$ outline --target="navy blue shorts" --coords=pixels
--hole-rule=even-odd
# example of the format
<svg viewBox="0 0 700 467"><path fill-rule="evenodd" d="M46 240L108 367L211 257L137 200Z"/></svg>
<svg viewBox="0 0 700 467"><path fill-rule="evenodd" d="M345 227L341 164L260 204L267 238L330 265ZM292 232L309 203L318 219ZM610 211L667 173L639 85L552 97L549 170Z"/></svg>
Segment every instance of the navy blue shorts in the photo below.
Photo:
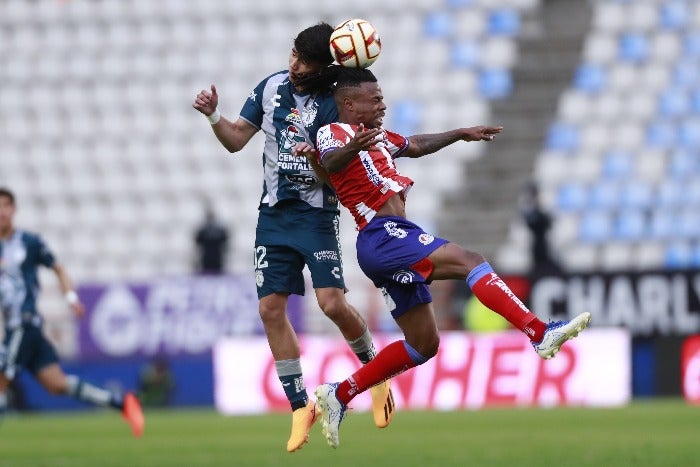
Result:
<svg viewBox="0 0 700 467"><path fill-rule="evenodd" d="M273 293L288 293L304 295L305 287L303 272L304 266L308 267L314 288L322 288L333 287L345 290L339 235L339 214L309 207L306 203L279 203L276 207L263 206L259 214L254 255L256 280L258 299Z"/></svg>
<svg viewBox="0 0 700 467"><path fill-rule="evenodd" d="M448 241L425 232L422 228L402 217L385 216L387 217L376 217L364 228L359 233L357 239L357 253L359 265L365 274L377 287L381 288L393 317L397 318L415 305L432 302L432 298L427 282L427 278L433 270L432 262L427 259L430 254Z"/></svg>
<svg viewBox="0 0 700 467"><path fill-rule="evenodd" d="M34 375L47 366L60 361L53 346L43 334L41 328L33 325L24 325L18 328L10 330L6 329L3 343L3 347L0 351L0 373L4 373L9 380L13 380L23 369L27 369Z"/></svg>

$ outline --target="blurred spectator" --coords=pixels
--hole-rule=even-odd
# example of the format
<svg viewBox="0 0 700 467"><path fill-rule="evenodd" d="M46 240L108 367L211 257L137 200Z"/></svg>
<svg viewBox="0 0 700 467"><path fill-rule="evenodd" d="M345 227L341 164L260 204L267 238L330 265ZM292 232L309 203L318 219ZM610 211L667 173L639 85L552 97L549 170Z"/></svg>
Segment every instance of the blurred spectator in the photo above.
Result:
<svg viewBox="0 0 700 467"><path fill-rule="evenodd" d="M547 273L560 271L561 269L558 263L551 254L548 237L548 233L552 226L552 217L542 207L540 203L537 184L531 183L526 186L522 199L521 213L524 221L531 232L531 250L532 268L533 272Z"/></svg>
<svg viewBox="0 0 700 467"><path fill-rule="evenodd" d="M197 261L197 271L206 274L220 274L224 272L224 266L228 249L229 231L218 220L211 206L207 205L205 213L205 219L203 223L197 230L195 234L195 241L198 252Z"/></svg>
<svg viewBox="0 0 700 467"><path fill-rule="evenodd" d="M172 395L175 388L175 380L167 360L161 357L156 357L141 369L139 376L139 397L144 405L154 407L164 407L170 405Z"/></svg>

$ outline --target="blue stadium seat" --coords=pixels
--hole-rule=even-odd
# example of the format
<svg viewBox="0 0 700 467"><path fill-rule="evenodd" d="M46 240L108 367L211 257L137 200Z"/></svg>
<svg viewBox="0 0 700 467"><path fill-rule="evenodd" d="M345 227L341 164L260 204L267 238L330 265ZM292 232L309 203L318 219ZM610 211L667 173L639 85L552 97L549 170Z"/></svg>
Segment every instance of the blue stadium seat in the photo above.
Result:
<svg viewBox="0 0 700 467"><path fill-rule="evenodd" d="M691 99L691 108L693 113L696 114L700 114L700 89L695 89L697 90L692 91L690 101Z"/></svg>
<svg viewBox="0 0 700 467"><path fill-rule="evenodd" d="M579 227L579 237L582 242L598 244L605 242L611 239L612 224L610 216L607 212L599 211L588 211L582 215Z"/></svg>
<svg viewBox="0 0 700 467"><path fill-rule="evenodd" d="M651 212L649 224L649 236L652 238L662 240L673 238L675 234L676 224L676 217L674 212L667 208L658 208Z"/></svg>
<svg viewBox="0 0 700 467"><path fill-rule="evenodd" d="M659 14L659 24L664 28L674 30L682 29L687 25L688 19L690 16L687 3L684 1L668 1L661 4Z"/></svg>
<svg viewBox="0 0 700 467"><path fill-rule="evenodd" d="M455 8L459 8L472 5L475 1L476 0L447 0L446 2L449 7Z"/></svg>
<svg viewBox="0 0 700 467"><path fill-rule="evenodd" d="M678 139L681 146L695 150L700 149L700 118L696 117L681 122L678 133Z"/></svg>
<svg viewBox="0 0 700 467"><path fill-rule="evenodd" d="M589 200L589 204L592 208L596 208L604 210L609 210L617 208L619 204L621 187L619 183L610 181L601 181L592 185Z"/></svg>
<svg viewBox="0 0 700 467"><path fill-rule="evenodd" d="M519 34L521 26L519 13L515 10L506 8L492 10L489 15L488 26L488 32L493 35L513 37Z"/></svg>
<svg viewBox="0 0 700 467"><path fill-rule="evenodd" d="M393 106L393 111L389 114L391 122L390 128L403 135L411 135L415 134L420 126L423 113L422 107L420 102L408 99L397 101Z"/></svg>
<svg viewBox="0 0 700 467"><path fill-rule="evenodd" d="M479 75L478 86L480 94L487 99L501 99L510 95L513 88L513 83L512 76L509 70L503 69L489 69L487 70L482 70Z"/></svg>
<svg viewBox="0 0 700 467"><path fill-rule="evenodd" d="M459 68L474 68L479 65L481 50L479 45L475 42L471 40L463 40L453 44L450 49L450 58L452 66Z"/></svg>
<svg viewBox="0 0 700 467"><path fill-rule="evenodd" d="M451 37L454 32L454 22L453 17L448 11L436 11L427 15L424 21L424 32L426 36L436 38L445 39Z"/></svg>
<svg viewBox="0 0 700 467"><path fill-rule="evenodd" d="M674 207L681 204L683 199L683 185L676 180L666 179L657 187L657 201L659 205L664 208Z"/></svg>
<svg viewBox="0 0 700 467"><path fill-rule="evenodd" d="M546 135L545 148L554 151L571 151L577 148L579 144L579 130L573 125L562 122L558 122L550 125Z"/></svg>
<svg viewBox="0 0 700 467"><path fill-rule="evenodd" d="M678 217L677 228L681 237L689 239L696 239L700 238L700 210L697 205L691 207L687 207L681 210Z"/></svg>
<svg viewBox="0 0 700 467"><path fill-rule="evenodd" d="M651 186L647 183L641 180L631 179L624 183L620 191L620 203L622 206L634 208L646 208L651 206L653 201L653 191Z"/></svg>
<svg viewBox="0 0 700 467"><path fill-rule="evenodd" d="M658 108L661 115L671 118L675 118L683 116L689 112L691 108L691 102L687 92L680 88L672 88L660 93L658 100Z"/></svg>
<svg viewBox="0 0 700 467"><path fill-rule="evenodd" d="M690 175L700 173L700 162L696 154L686 149L676 149L671 153L668 164L668 173L675 178L684 179Z"/></svg>
<svg viewBox="0 0 700 467"><path fill-rule="evenodd" d="M666 249L664 261L667 268L676 269L684 269L690 267L692 260L692 252L689 242L677 241L668 245Z"/></svg>
<svg viewBox="0 0 700 467"><path fill-rule="evenodd" d="M621 59L627 61L640 62L646 60L649 54L649 42L646 36L640 33L627 33L620 36L618 54Z"/></svg>
<svg viewBox="0 0 700 467"><path fill-rule="evenodd" d="M628 177L632 174L634 161L632 155L627 152L616 150L614 150L606 153L603 157L602 175L611 179L620 179Z"/></svg>
<svg viewBox="0 0 700 467"><path fill-rule="evenodd" d="M586 64L582 64L577 70L574 77L574 87L582 91L592 93L596 93L600 91L605 87L606 81L606 70L601 66L588 63Z"/></svg>
<svg viewBox="0 0 700 467"><path fill-rule="evenodd" d="M631 209L621 211L615 219L614 234L616 238L629 241L636 241L646 237L648 234L648 227L646 218L643 210Z"/></svg>
<svg viewBox="0 0 700 467"><path fill-rule="evenodd" d="M646 139L648 145L654 148L661 149L667 149L673 147L676 143L676 129L673 123L668 121L653 121L647 126Z"/></svg>
<svg viewBox="0 0 700 467"><path fill-rule="evenodd" d="M698 242L693 246L691 254L691 267L696 268L700 268L700 242Z"/></svg>
<svg viewBox="0 0 700 467"><path fill-rule="evenodd" d="M567 211L576 211L582 209L588 205L588 196L586 187L580 183L574 182L569 182L559 186L556 193L556 202L558 210Z"/></svg>
<svg viewBox="0 0 700 467"><path fill-rule="evenodd" d="M700 32L691 32L686 35L683 44L683 48L684 54L687 58L691 58L700 59Z"/></svg>
<svg viewBox="0 0 700 467"><path fill-rule="evenodd" d="M690 89L697 87L700 80L700 66L692 61L687 61L683 60L676 64L673 69L673 82L675 85Z"/></svg>

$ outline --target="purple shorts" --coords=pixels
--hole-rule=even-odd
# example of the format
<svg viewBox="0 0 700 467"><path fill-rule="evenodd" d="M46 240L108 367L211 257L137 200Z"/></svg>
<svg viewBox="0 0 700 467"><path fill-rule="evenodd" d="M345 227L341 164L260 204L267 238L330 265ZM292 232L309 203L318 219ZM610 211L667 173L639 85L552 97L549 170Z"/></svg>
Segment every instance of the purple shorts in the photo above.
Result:
<svg viewBox="0 0 700 467"><path fill-rule="evenodd" d="M393 317L397 318L415 305L432 302L432 297L426 280L433 270L432 262L426 259L431 253L449 241L426 233L422 228L402 217L387 216L385 217L376 217L359 232L357 239L357 255L359 264L364 273L377 287L381 288Z"/></svg>

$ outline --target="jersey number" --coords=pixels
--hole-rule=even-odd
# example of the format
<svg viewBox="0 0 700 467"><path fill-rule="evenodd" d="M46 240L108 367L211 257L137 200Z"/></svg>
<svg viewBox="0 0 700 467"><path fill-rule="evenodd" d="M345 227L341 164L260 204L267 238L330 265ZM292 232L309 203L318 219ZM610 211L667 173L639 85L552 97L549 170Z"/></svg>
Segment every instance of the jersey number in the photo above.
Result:
<svg viewBox="0 0 700 467"><path fill-rule="evenodd" d="M254 251L254 268L259 269L268 268L268 263L265 259L266 254L266 250L265 246L257 246Z"/></svg>

